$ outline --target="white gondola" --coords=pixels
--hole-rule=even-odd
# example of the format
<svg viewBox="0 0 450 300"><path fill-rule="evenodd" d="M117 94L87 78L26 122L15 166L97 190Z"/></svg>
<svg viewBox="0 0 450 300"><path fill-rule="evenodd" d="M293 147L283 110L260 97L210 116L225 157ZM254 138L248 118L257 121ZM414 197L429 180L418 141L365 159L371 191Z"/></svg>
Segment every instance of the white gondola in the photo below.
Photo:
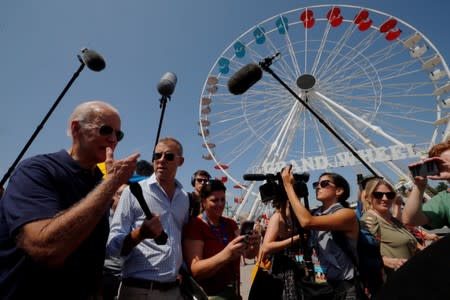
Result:
<svg viewBox="0 0 450 300"><path fill-rule="evenodd" d="M209 149L214 148L215 148L216 145L213 143L204 143L203 142L202 147L207 148L211 148Z"/></svg>
<svg viewBox="0 0 450 300"><path fill-rule="evenodd" d="M206 115L210 113L211 111L211 110L210 106L205 106L207 107L202 108L201 113Z"/></svg>
<svg viewBox="0 0 450 300"><path fill-rule="evenodd" d="M214 86L209 87L207 90L210 94L215 94L217 92L218 88L215 84Z"/></svg>
<svg viewBox="0 0 450 300"><path fill-rule="evenodd" d="M200 124L198 125L204 126L208 126L210 125L210 121L205 119L200 120L198 123Z"/></svg>
<svg viewBox="0 0 450 300"><path fill-rule="evenodd" d="M201 100L201 104L204 105L210 105L212 102L211 98L207 97L202 97Z"/></svg>
<svg viewBox="0 0 450 300"><path fill-rule="evenodd" d="M209 78L208 76L207 83L210 85L216 85L218 82L218 80L216 76L210 76Z"/></svg>
<svg viewBox="0 0 450 300"><path fill-rule="evenodd" d="M435 67L443 62L440 56L439 55L435 55L430 59L424 63L423 63L422 67L425 69L429 69Z"/></svg>
<svg viewBox="0 0 450 300"><path fill-rule="evenodd" d="M212 160L213 158L211 154L205 154L207 155L202 155L202 158L206 160Z"/></svg>
<svg viewBox="0 0 450 300"><path fill-rule="evenodd" d="M416 46L410 50L410 53L411 57L417 58L422 56L423 54L427 52L428 48L428 46L427 45L424 45L420 46Z"/></svg>
<svg viewBox="0 0 450 300"><path fill-rule="evenodd" d="M448 83L445 85L440 87L433 92L433 93L435 96L439 96L446 93L450 92L450 83Z"/></svg>
<svg viewBox="0 0 450 300"><path fill-rule="evenodd" d="M422 39L422 37L419 32L418 34L417 32L411 36L404 42L404 46L407 48L413 48L417 43L418 42Z"/></svg>
<svg viewBox="0 0 450 300"><path fill-rule="evenodd" d="M431 72L430 71L429 78L434 81L438 80L447 75L448 74L440 69L436 69Z"/></svg>
<svg viewBox="0 0 450 300"><path fill-rule="evenodd" d="M200 136L209 136L209 130L207 129L203 129L203 135L201 130L198 134Z"/></svg>

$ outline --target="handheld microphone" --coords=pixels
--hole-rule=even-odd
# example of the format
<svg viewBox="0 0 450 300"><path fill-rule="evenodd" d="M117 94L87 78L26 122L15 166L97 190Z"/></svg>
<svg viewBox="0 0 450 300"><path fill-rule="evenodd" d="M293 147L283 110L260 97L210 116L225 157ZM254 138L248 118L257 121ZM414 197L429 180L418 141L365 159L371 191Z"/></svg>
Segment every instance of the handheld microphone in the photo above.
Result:
<svg viewBox="0 0 450 300"><path fill-rule="evenodd" d="M262 78L262 70L259 65L253 63L245 66L238 71L232 76L227 83L229 92L235 95L240 95L244 93L252 86L258 81Z"/></svg>
<svg viewBox="0 0 450 300"><path fill-rule="evenodd" d="M168 97L170 97L174 91L177 82L177 78L175 74L171 72L166 72L161 78L158 84L157 85L157 89L159 93L163 96Z"/></svg>
<svg viewBox="0 0 450 300"><path fill-rule="evenodd" d="M84 47L81 51L83 54L82 60L87 66L90 69L97 72L102 70L105 68L106 64L102 56L98 53L96 51L85 48Z"/></svg>
<svg viewBox="0 0 450 300"><path fill-rule="evenodd" d="M139 204L143 210L145 214L147 219L149 220L154 217L153 216L147 204L143 195L142 189L138 182L131 182L129 185L131 191L138 201ZM163 245L166 244L168 238L167 234L163 231L158 237L154 238L155 242L159 245Z"/></svg>
<svg viewBox="0 0 450 300"><path fill-rule="evenodd" d="M262 181L267 179L267 175L263 174L244 174L243 177L244 180L249 181Z"/></svg>

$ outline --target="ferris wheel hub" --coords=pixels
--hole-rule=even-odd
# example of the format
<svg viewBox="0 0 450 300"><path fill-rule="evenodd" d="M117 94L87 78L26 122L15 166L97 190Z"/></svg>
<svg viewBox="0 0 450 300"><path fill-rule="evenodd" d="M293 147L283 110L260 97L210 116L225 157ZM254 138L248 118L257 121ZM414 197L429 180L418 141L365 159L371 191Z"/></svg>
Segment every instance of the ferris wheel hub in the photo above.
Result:
<svg viewBox="0 0 450 300"><path fill-rule="evenodd" d="M304 74L300 76L299 76L296 82L298 87L303 90L309 90L315 86L316 81L314 76L310 74Z"/></svg>

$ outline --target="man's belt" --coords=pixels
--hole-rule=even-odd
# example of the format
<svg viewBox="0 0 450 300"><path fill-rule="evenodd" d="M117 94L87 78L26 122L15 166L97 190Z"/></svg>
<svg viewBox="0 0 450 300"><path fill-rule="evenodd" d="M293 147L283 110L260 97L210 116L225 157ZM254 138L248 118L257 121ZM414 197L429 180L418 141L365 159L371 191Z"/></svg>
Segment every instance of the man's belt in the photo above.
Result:
<svg viewBox="0 0 450 300"><path fill-rule="evenodd" d="M126 286L152 290L154 289L162 291L166 291L178 286L179 286L179 282L178 280L171 282L161 282L149 280L133 278L125 278L122 280L122 284Z"/></svg>

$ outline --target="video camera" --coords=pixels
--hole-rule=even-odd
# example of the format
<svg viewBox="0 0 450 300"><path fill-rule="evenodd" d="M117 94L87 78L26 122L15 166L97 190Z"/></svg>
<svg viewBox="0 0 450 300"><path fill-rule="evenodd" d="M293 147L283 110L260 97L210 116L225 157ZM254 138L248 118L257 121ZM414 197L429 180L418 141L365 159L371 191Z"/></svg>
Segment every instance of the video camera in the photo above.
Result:
<svg viewBox="0 0 450 300"><path fill-rule="evenodd" d="M261 197L261 201L264 203L271 201L275 204L284 202L288 199L286 191L285 191L280 171L276 174L244 174L242 179L249 181L261 181L265 180L266 182L259 187ZM306 183L309 179L309 173L294 174L294 172L293 176L295 181L294 186L294 191L298 197L304 197L308 196L308 192L307 188Z"/></svg>

